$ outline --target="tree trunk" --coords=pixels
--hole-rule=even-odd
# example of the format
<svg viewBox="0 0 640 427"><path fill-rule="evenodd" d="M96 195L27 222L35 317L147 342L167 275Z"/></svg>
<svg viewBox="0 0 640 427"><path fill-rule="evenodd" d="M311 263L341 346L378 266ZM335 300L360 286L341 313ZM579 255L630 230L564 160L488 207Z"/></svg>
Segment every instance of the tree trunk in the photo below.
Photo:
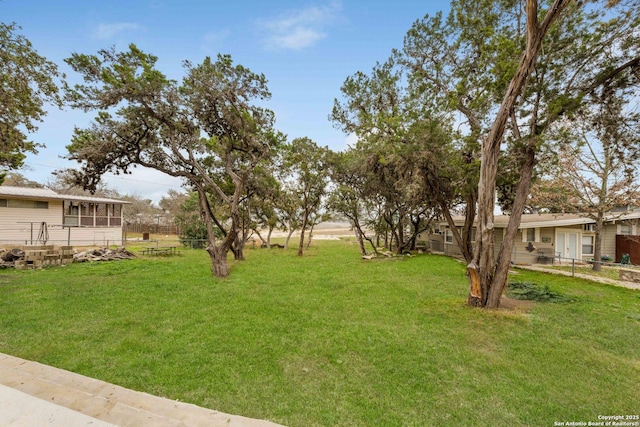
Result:
<svg viewBox="0 0 640 427"><path fill-rule="evenodd" d="M254 231L259 238L261 242L261 247L263 246L267 246L267 240L264 239L261 234L257 229L252 230Z"/></svg>
<svg viewBox="0 0 640 427"><path fill-rule="evenodd" d="M603 212L598 212L595 226L594 247L594 254L593 271L602 271L602 230L604 221L604 217Z"/></svg>
<svg viewBox="0 0 640 427"><path fill-rule="evenodd" d="M359 226L356 225L356 220L351 220L351 225L353 230L360 249L361 255L367 255L366 249L364 244L364 240Z"/></svg>
<svg viewBox="0 0 640 427"><path fill-rule="evenodd" d="M461 251L463 257L467 263L471 263L473 259L473 255L470 250L468 245L462 238L462 237L456 226L448 206L441 201L440 203L440 209L444 216L446 220L453 237ZM466 208L469 209L474 210L475 206Z"/></svg>
<svg viewBox="0 0 640 427"><path fill-rule="evenodd" d="M207 240L208 244L206 249L210 256L212 263L212 272L215 277L225 277L229 275L229 270L227 260L227 254L233 243L236 237L236 230L232 220L232 225L229 231L224 238L221 243L217 244L215 235L214 224L216 221L209 204L206 191L201 187L196 187L198 196L201 214L204 220L207 231Z"/></svg>
<svg viewBox="0 0 640 427"><path fill-rule="evenodd" d="M238 261L242 261L244 260L243 249L242 247L236 246L236 244L234 244L231 249L232 252L234 256L234 260Z"/></svg>
<svg viewBox="0 0 640 427"><path fill-rule="evenodd" d="M313 231L316 224L313 224L310 229L309 232L309 237L308 237L305 249L308 249L312 243L313 239Z"/></svg>
<svg viewBox="0 0 640 427"><path fill-rule="evenodd" d="M465 221L462 230L462 240L466 251L462 253L468 253L469 257L464 259L468 262L471 258L472 253L473 255L472 232L476 215L477 194L474 192L470 192L466 197Z"/></svg>
<svg viewBox="0 0 640 427"><path fill-rule="evenodd" d="M285 241L284 248L285 250L288 249L290 239L295 230L291 225L290 225L288 234Z"/></svg>
<svg viewBox="0 0 640 427"><path fill-rule="evenodd" d="M500 148L507 122L530 75L535 66L538 54L544 37L552 23L572 0L554 0L542 23L538 23L538 0L526 0L527 24L527 43L517 71L510 83L489 133L482 145L480 176L478 187L478 229L473 260L466 268L470 282L468 305L490 308L499 307L500 296L506 284L509 262L504 260L504 252L499 260L494 259L494 217L496 181ZM511 219L519 223L521 212L516 212L515 207ZM509 244L506 235L502 245ZM510 241L511 248L514 241ZM510 257L510 252L506 255Z"/></svg>
<svg viewBox="0 0 640 427"><path fill-rule="evenodd" d="M297 253L298 257L303 255L304 245L305 233L308 222L308 215L305 213L302 224L300 235L299 245L298 248Z"/></svg>
<svg viewBox="0 0 640 427"><path fill-rule="evenodd" d="M494 275L494 282L488 292L486 306L490 308L495 308L499 307L501 297L507 284L509 267L511 263L511 256L515 241L515 237L517 233L530 189L535 165L535 141L529 141L520 171L520 177L516 191L513 207L504 237L503 242L497 257Z"/></svg>
<svg viewBox="0 0 640 427"><path fill-rule="evenodd" d="M269 226L266 243L267 249L271 249L271 237L273 229L273 227L271 226Z"/></svg>
<svg viewBox="0 0 640 427"><path fill-rule="evenodd" d="M401 210L398 214L398 221L396 229L396 237L397 241L396 252L399 256L403 253L404 247L404 225L403 214Z"/></svg>
<svg viewBox="0 0 640 427"><path fill-rule="evenodd" d="M213 248L210 244L207 248L207 252L209 253L212 263L212 272L215 277L226 277L229 275L229 271L227 259L227 254L228 250L223 248L222 246L218 247L213 246Z"/></svg>
<svg viewBox="0 0 640 427"><path fill-rule="evenodd" d="M231 213L231 229L230 233L233 233L234 237L231 245L231 249L234 255L234 259L237 261L241 261L244 260L244 255L243 251L246 240L246 230L243 223L244 223L240 214L238 211Z"/></svg>

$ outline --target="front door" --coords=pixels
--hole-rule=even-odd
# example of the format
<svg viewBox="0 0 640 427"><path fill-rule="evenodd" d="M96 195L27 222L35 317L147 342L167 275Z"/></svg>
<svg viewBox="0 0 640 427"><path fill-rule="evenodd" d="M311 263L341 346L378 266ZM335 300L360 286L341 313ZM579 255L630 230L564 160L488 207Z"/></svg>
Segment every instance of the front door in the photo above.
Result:
<svg viewBox="0 0 640 427"><path fill-rule="evenodd" d="M556 231L556 254L560 256L561 258L576 259L578 258L578 250L579 234L578 232L564 231Z"/></svg>

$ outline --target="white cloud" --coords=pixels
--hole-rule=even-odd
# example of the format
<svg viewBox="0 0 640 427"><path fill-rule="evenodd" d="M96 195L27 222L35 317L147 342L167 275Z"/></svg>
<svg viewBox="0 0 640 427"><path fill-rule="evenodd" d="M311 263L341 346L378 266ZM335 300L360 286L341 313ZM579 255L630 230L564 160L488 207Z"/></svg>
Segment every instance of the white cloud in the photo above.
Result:
<svg viewBox="0 0 640 427"><path fill-rule="evenodd" d="M119 34L130 31L135 31L143 28L139 25L134 23L124 22L125 23L103 24L99 24L95 30L93 34L94 38L101 40L108 40L113 38Z"/></svg>
<svg viewBox="0 0 640 427"><path fill-rule="evenodd" d="M279 47L285 49L289 49L298 50L315 44L319 40L325 37L326 33L319 32L309 28L302 27L298 27L289 32L290 33L280 35L276 34L272 35L270 40L272 47Z"/></svg>
<svg viewBox="0 0 640 427"><path fill-rule="evenodd" d="M150 199L157 204L162 197L166 195L169 189L173 189L179 191L186 191L181 187L182 181L180 178L172 177L156 170L142 167L132 168L131 174L114 175L109 172L102 177L103 181L109 188L117 190L120 194L127 195L134 195L142 197L146 199Z"/></svg>
<svg viewBox="0 0 640 427"><path fill-rule="evenodd" d="M293 10L289 11L278 17L269 19L264 19L258 22L258 26L264 34L264 41L267 48L274 49L285 49L298 50L312 46L327 35L324 29L335 22L342 7L341 2L335 1L326 5L309 7L304 9Z"/></svg>

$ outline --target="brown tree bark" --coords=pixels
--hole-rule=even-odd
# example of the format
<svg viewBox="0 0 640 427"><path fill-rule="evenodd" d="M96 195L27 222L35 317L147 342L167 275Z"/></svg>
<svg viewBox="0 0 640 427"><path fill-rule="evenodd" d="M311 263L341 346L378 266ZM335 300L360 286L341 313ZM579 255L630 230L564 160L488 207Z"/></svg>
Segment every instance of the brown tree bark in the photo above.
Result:
<svg viewBox="0 0 640 427"><path fill-rule="evenodd" d="M595 227L594 246L594 262L592 267L593 271L602 271L602 233L604 222L604 213L600 210L597 215Z"/></svg>
<svg viewBox="0 0 640 427"><path fill-rule="evenodd" d="M308 214L305 212L303 219L300 235L299 246L298 245L297 255L302 257L304 249L305 231L307 226L308 220Z"/></svg>
<svg viewBox="0 0 640 427"><path fill-rule="evenodd" d="M206 249L211 259L212 263L212 272L215 277L223 278L229 276L229 269L228 265L227 258L228 249L218 246L214 246L208 245Z"/></svg>
<svg viewBox="0 0 640 427"><path fill-rule="evenodd" d="M494 281L488 293L486 305L489 307L498 307L500 303L500 299L507 283L509 266L511 261L511 255L527 198L529 194L535 165L535 156L534 141L530 141L525 153L525 158L521 166L519 180L514 201L512 214L510 216L506 231L504 236L503 243L497 256Z"/></svg>
<svg viewBox="0 0 640 427"><path fill-rule="evenodd" d="M352 219L351 221L351 225L358 243L359 248L362 256L367 255L363 237L363 234L359 226L356 221Z"/></svg>
<svg viewBox="0 0 640 427"><path fill-rule="evenodd" d="M207 245L206 250L209 255L212 262L212 272L215 277L226 277L230 274L227 259L227 255L233 244L236 238L237 228L232 218L232 224L228 232L220 243L215 240L214 220L212 217L211 210L206 191L200 187L196 187L197 190L201 213L205 221L207 232Z"/></svg>

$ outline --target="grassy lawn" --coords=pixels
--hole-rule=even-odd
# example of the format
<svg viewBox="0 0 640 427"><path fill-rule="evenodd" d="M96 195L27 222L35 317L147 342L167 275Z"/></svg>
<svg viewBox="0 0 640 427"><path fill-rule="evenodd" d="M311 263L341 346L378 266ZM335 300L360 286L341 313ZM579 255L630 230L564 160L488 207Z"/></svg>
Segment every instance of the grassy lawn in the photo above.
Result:
<svg viewBox="0 0 640 427"><path fill-rule="evenodd" d="M356 245L343 241L317 241L303 258L296 257L295 250L248 249L246 262L233 263L231 277L221 280L212 279L205 251L183 250L179 257L142 257L129 261L83 264L37 271L0 271L0 351L146 392L245 416L267 419L291 426L456 426L517 425L552 426L557 421L598 421L598 415L639 414L640 369L640 292L567 277L520 271L517 279L537 282L573 299L570 303L522 303L513 309L487 311L465 307L467 288L463 265L447 257L424 255L404 259L361 261Z"/></svg>

